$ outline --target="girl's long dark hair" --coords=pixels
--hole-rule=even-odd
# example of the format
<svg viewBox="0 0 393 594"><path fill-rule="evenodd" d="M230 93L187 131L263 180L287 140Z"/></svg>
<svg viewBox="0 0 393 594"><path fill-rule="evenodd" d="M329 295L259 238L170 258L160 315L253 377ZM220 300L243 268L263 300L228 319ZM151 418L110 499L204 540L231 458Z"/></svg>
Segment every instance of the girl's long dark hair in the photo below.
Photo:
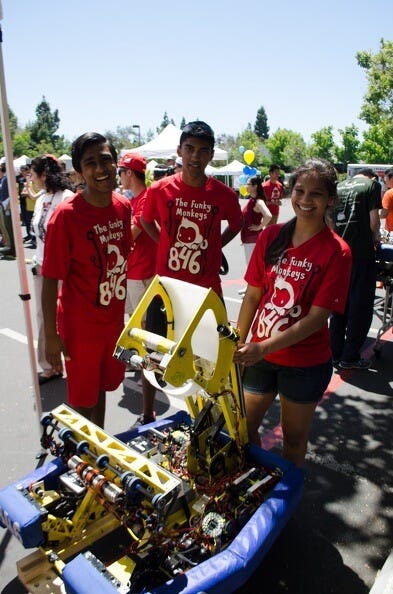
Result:
<svg viewBox="0 0 393 594"><path fill-rule="evenodd" d="M304 174L316 174L324 184L329 195L335 199L337 196L337 175L333 164L326 160L318 158L312 158L307 160L293 172L289 180L289 188L291 193L299 177ZM282 226L277 236L267 248L265 255L265 264L276 264L282 255L288 248L291 242L297 220L296 216Z"/></svg>
<svg viewBox="0 0 393 594"><path fill-rule="evenodd" d="M71 185L69 180L57 158L50 154L37 157L32 160L31 167L40 178L45 172L45 187L47 192L54 193L60 190L70 189Z"/></svg>

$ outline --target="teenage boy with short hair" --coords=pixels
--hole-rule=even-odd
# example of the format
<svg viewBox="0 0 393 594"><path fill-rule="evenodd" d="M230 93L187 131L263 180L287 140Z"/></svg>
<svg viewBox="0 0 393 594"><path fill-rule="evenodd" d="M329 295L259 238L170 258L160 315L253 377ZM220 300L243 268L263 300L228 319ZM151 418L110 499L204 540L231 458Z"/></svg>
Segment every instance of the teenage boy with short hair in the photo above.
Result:
<svg viewBox="0 0 393 594"><path fill-rule="evenodd" d="M192 121L183 128L177 152L178 156L182 158L182 168L180 172L152 184L148 190L142 217L142 225L158 245L156 273L215 290L218 295L222 296L221 282L219 272L222 260L222 247L231 241L242 228L242 216L240 206L235 192L224 184L205 174L205 168L213 158L215 140L213 130L204 121ZM149 394L144 392L143 405L143 414L139 421L143 424L154 420L154 388L150 387ZM158 332L156 313L161 304L155 303L148 313L147 322L147 329ZM221 233L221 221L227 221L229 226Z"/></svg>

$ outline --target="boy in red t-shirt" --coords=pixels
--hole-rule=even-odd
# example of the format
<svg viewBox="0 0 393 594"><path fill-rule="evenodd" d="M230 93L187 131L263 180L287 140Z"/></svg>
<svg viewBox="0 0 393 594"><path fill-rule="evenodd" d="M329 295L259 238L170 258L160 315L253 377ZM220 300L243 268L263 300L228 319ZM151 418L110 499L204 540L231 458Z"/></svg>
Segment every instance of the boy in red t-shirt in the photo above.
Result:
<svg viewBox="0 0 393 594"><path fill-rule="evenodd" d="M284 188L279 179L280 173L280 166L272 164L269 169L269 179L262 184L263 190L265 194L267 206L273 217L268 225L277 224L281 202L284 195Z"/></svg>
<svg viewBox="0 0 393 594"><path fill-rule="evenodd" d="M45 329L46 355L48 361L56 371L62 372L62 353L66 362L68 402L78 412L98 425L103 427L105 412L105 393L116 389L124 378L125 365L112 357L115 345L124 325L124 306L126 294L126 262L132 244L131 231L131 208L128 200L114 192L117 169L117 154L112 144L102 135L95 133L86 133L75 140L72 146L72 160L74 169L83 175L85 188L59 205L48 223L45 254L42 269L43 280L42 300ZM61 287L58 295L59 280Z"/></svg>
<svg viewBox="0 0 393 594"><path fill-rule="evenodd" d="M219 272L222 260L222 247L232 240L240 230L242 225L242 216L240 206L235 192L224 184L205 174L205 168L213 157L215 140L213 131L204 121L189 122L183 129L178 149L178 156L182 158L182 168L180 173L165 177L149 187L141 220L143 227L158 244L156 273L212 289L222 297L221 282ZM148 311L146 328L157 333L165 332L165 320L159 319L160 302L156 301ZM149 395L144 394L143 413L140 422L145 423L154 420L154 391L151 387ZM224 220L229 223L222 233L221 225Z"/></svg>

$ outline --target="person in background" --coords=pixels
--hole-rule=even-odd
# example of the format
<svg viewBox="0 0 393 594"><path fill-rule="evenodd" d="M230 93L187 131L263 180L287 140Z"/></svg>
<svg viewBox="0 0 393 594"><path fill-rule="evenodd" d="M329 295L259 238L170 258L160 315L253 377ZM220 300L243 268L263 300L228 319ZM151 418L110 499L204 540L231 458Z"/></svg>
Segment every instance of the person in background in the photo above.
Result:
<svg viewBox="0 0 393 594"><path fill-rule="evenodd" d="M389 233L393 233L393 168L391 168L386 170L385 174L384 181L386 188L385 192L382 199L382 208L380 212L380 218L385 220L385 226L386 233L389 238Z"/></svg>
<svg viewBox="0 0 393 594"><path fill-rule="evenodd" d="M262 185L264 193L266 197L266 203L272 216L272 218L269 224L276 224L278 220L281 201L284 195L284 187L280 180L280 168L278 165L272 164L269 169L269 178Z"/></svg>
<svg viewBox="0 0 393 594"><path fill-rule="evenodd" d="M247 204L242 210L244 222L241 232L241 240L244 246L246 259L246 264L248 264L255 244L260 232L269 224L272 218L272 214L266 204L266 200L262 185L261 177L255 176L248 179L246 186L249 193Z"/></svg>
<svg viewBox="0 0 393 594"><path fill-rule="evenodd" d="M42 271L43 281L42 302L45 328L46 358L54 370L59 373L63 371L62 354L64 358L67 375L67 395L69 404L78 412L99 426L104 427L106 392L115 390L124 378L125 365L112 356L118 338L124 327L124 308L126 293L126 262L132 245L131 228L131 208L129 200L113 191L117 174L117 152L107 138L95 132L89 132L78 137L72 144L72 163L75 170L83 176L86 185L82 191L59 204L48 223ZM63 282L58 296L59 281Z"/></svg>
<svg viewBox="0 0 393 594"><path fill-rule="evenodd" d="M18 189L20 209L20 215L22 224L25 228L27 234L23 238L23 243L28 243L35 240L34 235L31 234L31 220L33 215L35 203L28 195L26 186L28 181L30 178L30 165L22 165L19 171L19 175L16 176L16 180L18 185Z"/></svg>
<svg viewBox="0 0 393 594"><path fill-rule="evenodd" d="M374 171L365 167L354 176L339 183L337 187L338 201L332 211L333 229L350 245L353 261L348 298L344 312L334 312L331 317L330 324L330 332L334 364L343 369L366 369L371 365L371 360L361 358L360 351L367 337L373 316L376 279L375 244L380 240L380 225L379 210L381 206L381 188L380 183L373 179Z"/></svg>
<svg viewBox="0 0 393 594"><path fill-rule="evenodd" d="M189 123L183 128L177 152L182 159L182 170L151 185L148 189L141 222L146 231L158 245L156 267L156 273L162 276L167 276L212 289L222 298L222 291L219 273L222 260L222 248L237 235L242 225L242 215L236 193L224 184L205 174L205 168L213 157L215 140L213 130L204 121L195 121ZM153 302L147 313L146 329L161 334L164 325L160 320L161 304L158 300ZM143 404L143 413L139 420L142 425L155 419L154 403L155 389L151 386L149 395L144 395ZM228 226L222 231L221 226L223 221L228 221Z"/></svg>
<svg viewBox="0 0 393 594"><path fill-rule="evenodd" d="M6 172L6 164L2 163L0 166L0 229L3 245L0 249L0 256L16 257L16 253L12 223L11 206L11 200L9 192L7 175Z"/></svg>
<svg viewBox="0 0 393 594"><path fill-rule="evenodd" d="M182 158L178 156L177 155L175 162L174 169L174 173L178 173L181 172L182 168Z"/></svg>
<svg viewBox="0 0 393 594"><path fill-rule="evenodd" d="M272 216L266 204L265 197L262 186L261 177L255 176L248 179L246 186L249 193L247 202L242 211L244 221L241 231L241 240L243 244L245 252L246 264L248 264L257 239L260 232L268 225L272 218ZM245 295L246 288L243 288L238 291L239 295Z"/></svg>
<svg viewBox="0 0 393 594"><path fill-rule="evenodd" d="M131 227L134 243L127 260L127 294L125 308L126 314L131 315L134 311L154 276L156 259L157 244L146 232L141 223L141 218L145 202L147 189L145 181L146 161L141 155L134 153L126 153L119 162L118 171L123 191L131 193L132 221Z"/></svg>
<svg viewBox="0 0 393 594"><path fill-rule="evenodd" d="M258 429L267 411L278 394L280 399L283 437L283 456L301 467L307 449L308 435L316 407L328 385L332 372L332 365L328 321L331 311L344 312L349 283L351 255L348 245L327 226L325 221L326 211L336 198L336 172L332 164L321 159L310 159L295 170L290 181L291 203L296 216L286 223L267 227L259 236L245 275L248 285L241 307L238 320L240 338L234 360L244 367L243 381L249 438L252 443L260 444ZM251 327L251 340L246 341Z"/></svg>
<svg viewBox="0 0 393 594"><path fill-rule="evenodd" d="M32 269L33 275L33 282L36 300L36 310L38 337L37 342L37 355L38 363L42 370L39 376L39 384L44 384L54 379L62 377L62 373L55 370L45 358L45 338L43 316L41 303L43 279L41 272L44 258L46 232L48 223L54 211L60 203L67 198L72 196L73 192L69 188L69 181L56 157L52 155L45 155L32 160L31 167L31 182L40 194L35 201L35 207L31 223L36 245L36 250Z"/></svg>
<svg viewBox="0 0 393 594"><path fill-rule="evenodd" d="M80 173L76 172L73 168L67 174L71 184L71 189L75 192L82 192L85 186L83 177Z"/></svg>

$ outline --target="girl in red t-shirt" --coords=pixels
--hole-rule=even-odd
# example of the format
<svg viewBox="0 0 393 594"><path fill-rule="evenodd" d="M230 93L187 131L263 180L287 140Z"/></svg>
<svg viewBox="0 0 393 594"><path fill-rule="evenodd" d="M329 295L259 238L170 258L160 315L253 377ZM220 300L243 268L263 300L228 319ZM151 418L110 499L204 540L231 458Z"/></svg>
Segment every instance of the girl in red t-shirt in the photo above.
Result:
<svg viewBox="0 0 393 594"><path fill-rule="evenodd" d="M294 172L290 181L291 201L296 216L285 224L269 226L258 238L245 277L248 285L238 318L240 339L235 361L245 367L243 380L250 442L260 443L258 430L266 412L278 394L280 398L283 436L283 456L301 467L306 453L308 434L315 409L330 380L332 369L328 322L331 311L344 312L350 274L351 260L350 249L344 241L326 226L325 217L326 211L336 198L336 171L329 162L319 159L309 159ZM251 328L250 343L245 341Z"/></svg>
<svg viewBox="0 0 393 594"><path fill-rule="evenodd" d="M246 206L242 210L244 222L241 231L241 240L244 245L246 261L248 265L255 244L260 232L268 225L272 218L270 210L268 209L260 178L255 176L248 179L247 184L249 195Z"/></svg>

